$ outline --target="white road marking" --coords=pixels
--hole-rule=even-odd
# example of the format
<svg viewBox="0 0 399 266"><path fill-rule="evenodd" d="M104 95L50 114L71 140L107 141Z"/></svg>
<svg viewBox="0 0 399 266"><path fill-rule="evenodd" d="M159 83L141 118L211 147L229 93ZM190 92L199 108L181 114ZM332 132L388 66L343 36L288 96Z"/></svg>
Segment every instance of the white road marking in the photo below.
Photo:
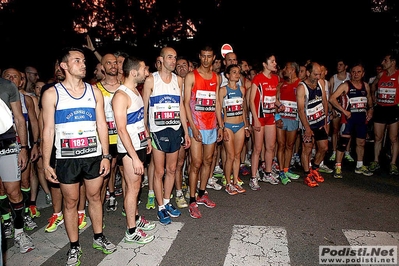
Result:
<svg viewBox="0 0 399 266"><path fill-rule="evenodd" d="M155 239L151 242L144 245L125 243L123 240L117 244L117 251L105 257L99 266L130 265L160 265L164 257L176 238L184 223L174 222L168 225L162 225L157 221L155 221L156 225L155 230L148 231L145 233L155 235Z"/></svg>
<svg viewBox="0 0 399 266"><path fill-rule="evenodd" d="M33 240L33 244L35 245L35 249L27 253L23 254L20 253L18 248L15 245L7 250L6 255L7 265L18 265L35 266L43 264L46 260L50 258L57 252L70 242L69 241L65 228L65 224L61 224L55 232L50 233L46 233L45 229L47 225L41 228L31 235L30 235ZM89 217L86 218L87 224L82 230L79 230L80 233L84 231L91 226L91 222Z"/></svg>

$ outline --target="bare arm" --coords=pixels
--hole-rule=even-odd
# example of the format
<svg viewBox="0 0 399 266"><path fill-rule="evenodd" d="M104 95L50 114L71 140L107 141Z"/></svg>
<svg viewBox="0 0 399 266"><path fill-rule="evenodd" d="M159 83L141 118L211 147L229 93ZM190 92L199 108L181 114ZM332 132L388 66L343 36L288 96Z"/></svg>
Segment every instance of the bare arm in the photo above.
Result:
<svg viewBox="0 0 399 266"><path fill-rule="evenodd" d="M186 116L188 121L194 137L196 141L200 141L198 138L198 134L199 132L194 123L192 112L190 106L190 102L192 91L193 85L194 87L195 78L194 74L191 72L187 74L187 75L184 82L184 104L186 112Z"/></svg>
<svg viewBox="0 0 399 266"><path fill-rule="evenodd" d="M32 147L30 160L33 161L37 160L39 156L39 147L37 142L39 138L39 127L37 117L33 100L33 97L26 95L25 96L25 101L28 112L28 114L29 122L31 126L33 139L35 143L33 143Z"/></svg>
<svg viewBox="0 0 399 266"><path fill-rule="evenodd" d="M105 116L104 105L104 99L102 94L100 90L95 86L93 86L94 93L96 98L96 118L97 130L101 144L102 150L102 154L105 155L109 154L109 142L108 127ZM100 175L105 176L110 172L110 162L108 159L104 159L101 161L100 168Z"/></svg>
<svg viewBox="0 0 399 266"><path fill-rule="evenodd" d="M154 79L152 74L150 74L146 79L143 87L142 96L144 104L144 122L147 132L150 132L148 126L148 122L149 116L148 112L149 108L149 102L150 96L152 93L154 85Z"/></svg>
<svg viewBox="0 0 399 266"><path fill-rule="evenodd" d="M27 130L24 115L23 117L21 104L20 100L15 102L11 102L10 104L12 113L13 113L14 119L14 125L15 123L17 133L20 140L20 144L23 146L27 146ZM27 149L21 149L18 158L18 163L20 168L23 169L26 167L28 159L27 153Z"/></svg>
<svg viewBox="0 0 399 266"><path fill-rule="evenodd" d="M369 84L365 82L365 84L364 82L366 88L367 94L367 105L368 109L367 111L366 120L369 121L373 116L373 111L374 109L373 105L373 101L372 96L370 92L370 88Z"/></svg>
<svg viewBox="0 0 399 266"><path fill-rule="evenodd" d="M183 79L179 76L177 76L180 90L180 102L179 106L180 114L180 118L181 124L183 128L184 132L185 146L184 144L185 149L188 149L190 147L191 143L191 139L190 139L188 134L187 119L184 103L184 100L182 94L183 83Z"/></svg>
<svg viewBox="0 0 399 266"><path fill-rule="evenodd" d="M42 108L41 112L43 124L42 137L42 150L43 166L45 177L49 182L55 183L59 183L56 175L54 169L50 165L50 161L54 143L55 129L55 122L54 118L55 114L56 98L57 98L55 88L51 87L43 93L42 98Z"/></svg>
<svg viewBox="0 0 399 266"><path fill-rule="evenodd" d="M341 96L343 93L346 94L348 92L349 88L348 84L345 82L338 86L337 90L332 94L329 100L329 101L332 105L335 108L347 116L350 115L350 112L349 112L342 107L338 102L337 98Z"/></svg>

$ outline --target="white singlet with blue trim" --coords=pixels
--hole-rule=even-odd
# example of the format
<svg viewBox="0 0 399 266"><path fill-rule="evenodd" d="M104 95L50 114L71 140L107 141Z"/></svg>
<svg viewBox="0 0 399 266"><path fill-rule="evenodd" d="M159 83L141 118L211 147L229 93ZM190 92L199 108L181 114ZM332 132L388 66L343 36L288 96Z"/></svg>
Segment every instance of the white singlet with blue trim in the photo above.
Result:
<svg viewBox="0 0 399 266"><path fill-rule="evenodd" d="M154 82L153 91L149 100L149 120L150 132L158 132L164 129L168 128L172 128L177 131L181 126L180 113L180 90L176 74L172 73L172 77L171 81L168 85L163 81L158 72L153 72Z"/></svg>
<svg viewBox="0 0 399 266"><path fill-rule="evenodd" d="M90 84L84 83L85 89L83 95L78 98L71 96L65 87L60 82L54 85L57 95L57 101L55 115L55 137L56 157L57 159L80 158L88 158L98 156L102 154L102 147L98 136L96 118L96 100L93 89Z"/></svg>
<svg viewBox="0 0 399 266"><path fill-rule="evenodd" d="M126 128L129 135L134 148L136 151L147 147L148 143L147 138L145 135L144 116L144 104L141 95L137 95L131 90L124 85L122 85L117 89L125 92L129 96L131 100L131 104L127 110L127 121ZM118 134L117 145L117 149L119 153L125 153L127 152L123 144L121 139Z"/></svg>

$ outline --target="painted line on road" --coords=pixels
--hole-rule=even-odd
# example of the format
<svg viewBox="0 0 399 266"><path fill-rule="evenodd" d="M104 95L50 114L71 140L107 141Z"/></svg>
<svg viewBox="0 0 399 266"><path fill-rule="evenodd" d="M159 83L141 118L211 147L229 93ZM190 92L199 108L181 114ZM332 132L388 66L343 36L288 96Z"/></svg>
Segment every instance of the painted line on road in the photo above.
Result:
<svg viewBox="0 0 399 266"><path fill-rule="evenodd" d="M153 221L156 225L155 229L145 233L155 235L155 239L151 242L144 245L142 244L130 244L123 241L119 242L117 246L117 251L105 257L98 266L123 265L159 265L170 248L184 224L179 222L173 222L166 226L161 224L157 221Z"/></svg>
<svg viewBox="0 0 399 266"><path fill-rule="evenodd" d="M21 254L19 250L15 245L7 250L6 255L7 265L21 265L22 261L24 265L28 266L35 266L43 264L47 260L66 245L70 242L69 241L65 228L65 225L63 224L58 227L56 231L50 233L44 232L47 225L39 229L34 233L30 235L35 246L35 249L25 254ZM81 233L91 226L91 221L89 217L86 218L87 225L82 229L78 232Z"/></svg>
<svg viewBox="0 0 399 266"><path fill-rule="evenodd" d="M290 265L290 261L288 247L287 232L283 227L267 226L234 225L227 254L224 262L224 266L228 266L233 265L237 266L258 265Z"/></svg>

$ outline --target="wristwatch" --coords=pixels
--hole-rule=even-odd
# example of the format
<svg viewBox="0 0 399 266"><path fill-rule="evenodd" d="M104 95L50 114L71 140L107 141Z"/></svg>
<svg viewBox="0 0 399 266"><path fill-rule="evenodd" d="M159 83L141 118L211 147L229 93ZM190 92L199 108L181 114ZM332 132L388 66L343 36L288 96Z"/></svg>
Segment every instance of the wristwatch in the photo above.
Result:
<svg viewBox="0 0 399 266"><path fill-rule="evenodd" d="M112 155L110 154L105 154L107 155L102 155L102 159L105 159L112 160Z"/></svg>

